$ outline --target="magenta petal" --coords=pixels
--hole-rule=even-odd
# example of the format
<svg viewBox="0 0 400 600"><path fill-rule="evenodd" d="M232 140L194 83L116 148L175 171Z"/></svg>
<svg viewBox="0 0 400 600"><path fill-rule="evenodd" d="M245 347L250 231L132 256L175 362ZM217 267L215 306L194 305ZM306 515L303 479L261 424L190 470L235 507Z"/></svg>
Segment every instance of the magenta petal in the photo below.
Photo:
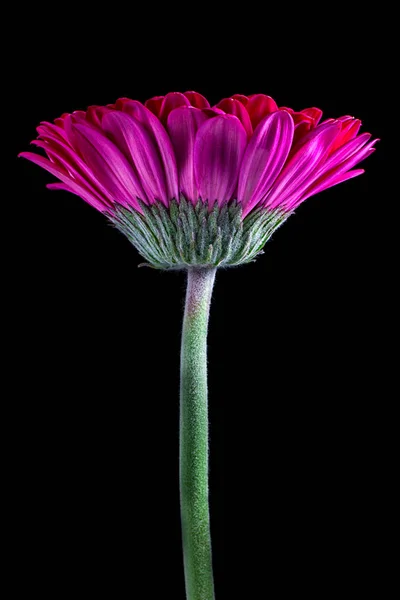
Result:
<svg viewBox="0 0 400 600"><path fill-rule="evenodd" d="M70 150L72 148L68 141L66 137L65 138L60 136L52 131L43 126L40 126L36 128L39 135L38 137L43 140L47 142L53 143L59 143L57 142L63 143L69 146Z"/></svg>
<svg viewBox="0 0 400 600"><path fill-rule="evenodd" d="M95 126L101 130L102 128L102 119L104 115L112 111L111 107L99 106L90 106L87 111L86 116L86 121L90 123Z"/></svg>
<svg viewBox="0 0 400 600"><path fill-rule="evenodd" d="M225 113L224 111L220 109L215 107L211 107L211 108L202 109L202 112L209 118L213 118L214 116L226 114Z"/></svg>
<svg viewBox="0 0 400 600"><path fill-rule="evenodd" d="M190 106L190 102L188 98L184 94L177 92L173 92L167 94L163 100L161 108L159 118L165 125L169 114L172 110L181 106Z"/></svg>
<svg viewBox="0 0 400 600"><path fill-rule="evenodd" d="M83 186L90 193L98 197L98 199L106 204L111 204L115 201L107 189L98 181L91 170L77 152L68 145L68 143L60 140L52 140L51 143L37 141L31 142L36 145L43 148L47 153L51 159L56 160L59 165L79 184Z"/></svg>
<svg viewBox="0 0 400 600"><path fill-rule="evenodd" d="M258 124L269 114L278 110L277 104L272 98L266 95L262 94L255 94L250 97L246 106L247 111L250 117L253 128L255 129Z"/></svg>
<svg viewBox="0 0 400 600"><path fill-rule="evenodd" d="M231 97L238 100L245 106L246 106L249 100L250 99L246 96L241 94L235 94Z"/></svg>
<svg viewBox="0 0 400 600"><path fill-rule="evenodd" d="M352 123L347 130L344 142L346 142L349 140L354 138L358 133L361 126L361 120L357 119L354 119Z"/></svg>
<svg viewBox="0 0 400 600"><path fill-rule="evenodd" d="M157 96L150 99L145 102L145 107L149 110L157 117L159 117L161 109L162 104L164 99L164 96Z"/></svg>
<svg viewBox="0 0 400 600"><path fill-rule="evenodd" d="M258 126L247 147L243 160L239 176L238 199L243 204L244 216L266 195L285 163L291 147L294 129L293 120L289 113L282 111L277 111L267 116Z"/></svg>
<svg viewBox="0 0 400 600"><path fill-rule="evenodd" d="M304 135L297 140L297 131L295 126L295 132L293 145L291 154L293 155L300 151L300 148L309 143L315 138L321 137L321 133L327 129L332 130L332 126L334 125L336 129L336 134L330 145L329 150L330 152L332 147L335 142L337 135L339 135L341 127L337 120L332 119L328 119L316 127L308 129L308 132L304 132ZM311 127L311 124L307 118L306 123L302 122L301 121L297 127L299 127L304 124ZM300 113L295 113L295 117Z"/></svg>
<svg viewBox="0 0 400 600"><path fill-rule="evenodd" d="M64 129L64 122L67 115L68 117L69 113L63 113L62 115L54 120L54 125L62 129ZM40 124L48 124L47 122L43 122Z"/></svg>
<svg viewBox="0 0 400 600"><path fill-rule="evenodd" d="M307 122L301 122L294 126L295 127L293 140L292 149L294 150L299 142L305 137L310 130L312 126L311 123Z"/></svg>
<svg viewBox="0 0 400 600"><path fill-rule="evenodd" d="M199 194L194 175L194 144L197 131L202 124L207 120L207 116L201 110L191 107L181 107L174 110L169 114L167 123L168 131L174 147L178 167L179 177L179 190L186 198L194 203L198 200Z"/></svg>
<svg viewBox="0 0 400 600"><path fill-rule="evenodd" d="M139 206L137 200L138 197L146 202L147 198L139 181L128 161L121 152L106 136L86 124L78 123L72 125L75 135L78 148L86 162L102 185L111 193L115 201L123 205L129 204L138 210Z"/></svg>
<svg viewBox="0 0 400 600"><path fill-rule="evenodd" d="M22 152L19 156L27 159L48 171L62 181L68 188L68 190L79 196L89 204L98 210L102 212L106 211L109 207L106 203L102 203L97 197L88 192L85 188L78 184L65 172L62 169L58 168L51 162L48 159L36 154L28 152Z"/></svg>
<svg viewBox="0 0 400 600"><path fill-rule="evenodd" d="M34 163L43 168L49 172L53 175L57 177L62 181L69 181L70 178L67 172L60 167L56 167L51 161L44 157L40 155L34 153L28 152L21 152L18 156L26 159Z"/></svg>
<svg viewBox="0 0 400 600"><path fill-rule="evenodd" d="M51 123L45 122L41 122L37 129L38 133L42 136L47 135L51 135L64 141L68 143L67 135L63 127Z"/></svg>
<svg viewBox="0 0 400 600"><path fill-rule="evenodd" d="M345 173L340 174L336 174L329 182L329 187L331 187L338 184L342 182L356 177L364 173L366 171L363 169L355 169L357 170L352 170ZM319 191L325 190L327 186L323 186ZM317 193L314 190L313 194Z"/></svg>
<svg viewBox="0 0 400 600"><path fill-rule="evenodd" d="M52 190L65 190L70 192L71 190L67 184L63 183L52 183L46 185L46 188Z"/></svg>
<svg viewBox="0 0 400 600"><path fill-rule="evenodd" d="M346 170L350 169L357 164L372 154L375 150L374 145L379 140L375 139L374 140L365 145L365 146L355 153L353 153L340 167L341 170L345 166Z"/></svg>
<svg viewBox="0 0 400 600"><path fill-rule="evenodd" d="M314 127L317 126L321 118L323 113L321 109L314 107L310 107L312 108L302 109L301 113L312 119L313 125Z"/></svg>
<svg viewBox="0 0 400 600"><path fill-rule="evenodd" d="M190 103L193 107L201 109L210 107L210 105L208 101L204 96L197 92L189 91L184 93L184 96L188 99Z"/></svg>
<svg viewBox="0 0 400 600"><path fill-rule="evenodd" d="M342 128L335 141L331 149L331 153L337 149L341 147L349 141L355 138L361 126L361 121L350 117L347 120L341 119L342 124Z"/></svg>
<svg viewBox="0 0 400 600"><path fill-rule="evenodd" d="M249 115L246 109L242 103L238 100L233 98L227 98L220 101L220 102L215 106L226 113L237 117L241 122L249 138L252 136L253 130Z"/></svg>
<svg viewBox="0 0 400 600"><path fill-rule="evenodd" d="M316 129L308 135L310 139L297 150L283 169L267 197L264 204L267 207L275 208L289 202L294 195L300 196L315 176L315 173L326 156L330 146L338 131L338 126L335 122L321 127L320 132Z"/></svg>
<svg viewBox="0 0 400 600"><path fill-rule="evenodd" d="M84 124L87 127L89 127L94 130L98 131L98 128L86 121L86 117L81 114L77 114L77 111L73 113L66 115L63 122L64 124L64 128L69 144L73 147L74 151L79 151L77 144L76 132L73 126L78 123ZM85 115L85 113L82 114Z"/></svg>
<svg viewBox="0 0 400 600"><path fill-rule="evenodd" d="M336 167L343 164L361 151L365 147L371 136L369 133L365 133L354 139L349 141L331 154L328 157L320 166L316 174L317 177L321 176L322 174L332 170Z"/></svg>
<svg viewBox="0 0 400 600"><path fill-rule="evenodd" d="M300 196L295 196L291 201L291 205L297 205L304 201L305 199L338 183L345 179L340 179L356 165L374 152L373 146L377 140L365 144L371 135L366 133L356 139L346 144L347 150L345 147L341 148L324 163L317 171L314 178L304 190Z"/></svg>
<svg viewBox="0 0 400 600"><path fill-rule="evenodd" d="M358 169L339 174L337 172L331 176L318 181L313 184L297 201L292 203L292 205L288 206L288 210L292 210L311 196L312 196L347 180L358 176L364 173L364 169Z"/></svg>
<svg viewBox="0 0 400 600"><path fill-rule="evenodd" d="M101 212L105 212L110 209L108 206L101 203L96 197L91 195L84 189L75 184L59 183L54 183L50 184L47 184L46 187L51 190L60 190L67 191L73 194L78 196L84 200L90 205Z"/></svg>
<svg viewBox="0 0 400 600"><path fill-rule="evenodd" d="M86 116L86 120L93 125L101 129L101 122L100 117L101 113L98 112L98 109L102 107L95 106L91 106L87 108Z"/></svg>
<svg viewBox="0 0 400 600"><path fill-rule="evenodd" d="M80 157L77 153L65 145L57 144L53 142L51 145L43 146L51 161L59 165L75 182L86 190L90 194L98 199L102 203L110 206L114 203L114 199L107 189L97 180L91 170ZM35 145L41 145L37 141Z"/></svg>
<svg viewBox="0 0 400 600"><path fill-rule="evenodd" d="M197 132L194 149L194 164L196 180L200 195L203 200L213 203L216 199L220 205L232 198L236 190L239 171L240 166L247 142L247 135L238 118L228 115L220 115L205 122Z"/></svg>
<svg viewBox="0 0 400 600"><path fill-rule="evenodd" d="M162 161L164 172L167 191L167 196L168 200L178 197L178 177L177 166L173 148L171 141L165 129L158 119L145 107L140 102L128 100L123 106L123 112L129 114L142 124L151 135L154 143L158 149Z"/></svg>
<svg viewBox="0 0 400 600"><path fill-rule="evenodd" d="M168 200L166 191L165 178L157 150L151 136L143 125L126 113L115 111L104 116L102 125L105 132L111 136L117 146L134 166L142 186L151 204L156 200L160 200L168 207Z"/></svg>
<svg viewBox="0 0 400 600"><path fill-rule="evenodd" d="M122 98L117 99L114 106L116 110L123 111L123 108L125 104L131 101L129 98L125 97L120 97ZM161 99L163 98L162 96Z"/></svg>

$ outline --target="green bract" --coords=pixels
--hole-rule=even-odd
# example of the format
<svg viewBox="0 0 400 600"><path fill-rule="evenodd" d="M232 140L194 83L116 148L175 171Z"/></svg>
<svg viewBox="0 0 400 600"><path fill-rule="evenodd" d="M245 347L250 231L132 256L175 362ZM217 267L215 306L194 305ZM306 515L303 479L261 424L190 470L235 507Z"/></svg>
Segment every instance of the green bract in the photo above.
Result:
<svg viewBox="0 0 400 600"><path fill-rule="evenodd" d="M219 206L216 201L210 211L209 204L199 200L195 206L182 197L179 203L173 199L168 209L160 202L148 206L140 202L143 214L120 206L108 215L110 219L119 230L126 235L131 242L150 265L158 269L181 269L190 266L203 266L216 267L240 265L254 260L273 233L291 214L280 210L269 211L264 208L254 210L243 219L241 205L235 201Z"/></svg>

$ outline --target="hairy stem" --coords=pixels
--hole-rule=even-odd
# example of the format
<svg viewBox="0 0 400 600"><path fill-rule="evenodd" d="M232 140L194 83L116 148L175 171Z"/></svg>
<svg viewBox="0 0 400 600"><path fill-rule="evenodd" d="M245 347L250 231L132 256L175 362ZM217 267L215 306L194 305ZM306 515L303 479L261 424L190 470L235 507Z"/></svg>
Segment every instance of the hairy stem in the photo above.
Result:
<svg viewBox="0 0 400 600"><path fill-rule="evenodd" d="M186 593L188 600L214 600L208 496L208 416L207 393L207 335L210 304L216 268L194 268L189 268L182 336L181 355L180 424L180 478L181 512Z"/></svg>

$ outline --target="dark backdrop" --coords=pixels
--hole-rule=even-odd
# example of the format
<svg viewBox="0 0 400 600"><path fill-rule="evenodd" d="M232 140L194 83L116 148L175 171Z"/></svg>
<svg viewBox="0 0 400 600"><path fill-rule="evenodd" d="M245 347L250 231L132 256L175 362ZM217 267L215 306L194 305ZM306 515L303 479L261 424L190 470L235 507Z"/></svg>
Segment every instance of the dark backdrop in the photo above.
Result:
<svg viewBox="0 0 400 600"><path fill-rule="evenodd" d="M384 51L367 42L368 31L342 14L331 31L310 22L311 16L299 14L296 33L281 32L282 23L267 24L277 37L272 41L255 14L250 23L219 29L210 16L204 30L172 30L155 35L143 21L109 23L107 13L95 24L81 22L78 10L56 17L60 29L45 28L38 13L26 15L13 97L18 116L13 136L14 154L27 149L39 122L93 104L107 104L124 95L142 100L171 91L199 90L213 103L234 93L268 93L281 105L297 108L321 106L326 117L350 114L363 119L364 130L383 138L376 153L365 162L366 174L308 200L275 235L255 264L217 273L209 337L211 460L210 489L217 598L282 598L298 592L317 598L370 591L381 598L385 570L377 566L381 558L382 496L390 498L387 463L393 441L386 433L388 404L378 373L376 300L383 276L374 241L380 218L375 206L382 193L385 154L383 73L380 66ZM15 260L15 306L20 312L10 353L16 372L12 394L15 417L11 422L19 532L18 554L24 566L16 585L27 583L44 598L103 595L112 598L184 598L180 537L178 482L178 403L180 331L185 283L184 275L136 268L141 259L133 247L98 214L77 197L44 188L54 178L29 162L17 161L14 193L22 237L16 227L8 249ZM158 13L159 32L164 17Z"/></svg>

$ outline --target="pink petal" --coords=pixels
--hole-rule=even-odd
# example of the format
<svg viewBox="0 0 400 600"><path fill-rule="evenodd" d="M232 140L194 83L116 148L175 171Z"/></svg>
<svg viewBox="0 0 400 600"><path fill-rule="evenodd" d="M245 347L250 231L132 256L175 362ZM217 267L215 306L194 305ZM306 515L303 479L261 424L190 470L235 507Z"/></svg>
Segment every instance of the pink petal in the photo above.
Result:
<svg viewBox="0 0 400 600"><path fill-rule="evenodd" d="M127 103L131 102L132 100L126 97L122 97L118 99L117 100L115 104L115 109L121 111L123 111L124 105ZM162 96L158 98L160 98L162 103L163 96ZM148 102L150 102L154 99L152 99Z"/></svg>
<svg viewBox="0 0 400 600"><path fill-rule="evenodd" d="M345 144L350 140L354 139L358 133L361 126L361 121L357 119L351 117L342 122L342 128L337 137L330 151L333 152Z"/></svg>
<svg viewBox="0 0 400 600"><path fill-rule="evenodd" d="M197 131L202 124L207 120L207 116L201 110L191 107L181 107L174 110L169 114L167 123L168 131L174 147L178 167L179 177L179 190L186 198L194 203L198 200L199 194L194 174L194 144Z"/></svg>
<svg viewBox="0 0 400 600"><path fill-rule="evenodd" d="M76 132L74 128L74 124L79 123L85 124L86 126L98 131L98 128L86 121L85 112L83 117L82 114L76 114L76 112L71 114L66 115L64 122L64 129L69 143L75 150L79 152L79 150L77 147L77 143Z"/></svg>
<svg viewBox="0 0 400 600"><path fill-rule="evenodd" d="M67 116L69 116L69 113L63 113L60 117L55 119L54 122L55 125L61 128L64 128L64 121Z"/></svg>
<svg viewBox="0 0 400 600"><path fill-rule="evenodd" d="M315 175L315 173L321 163L325 158L330 145L337 134L339 124L333 123L320 129L320 131L314 130L309 135L309 140L298 149L283 169L280 175L273 186L265 201L264 206L274 208L287 203L295 195L299 197Z"/></svg>
<svg viewBox="0 0 400 600"><path fill-rule="evenodd" d="M18 156L26 159L40 166L58 178L62 181L69 182L71 179L66 171L65 171L60 167L56 167L49 159L37 154L29 152L21 152Z"/></svg>
<svg viewBox="0 0 400 600"><path fill-rule="evenodd" d="M129 100L123 104L123 111L133 117L143 125L152 137L153 142L156 146L161 157L164 173L166 183L167 195L168 200L179 197L178 186L178 174L176 161L172 144L170 139L165 129L158 119L146 108L140 102Z"/></svg>
<svg viewBox="0 0 400 600"><path fill-rule="evenodd" d="M366 171L363 169L355 169L357 170L352 170L342 174L336 175L332 179L329 184L329 188L337 184L342 182L356 177L364 173ZM325 187L321 188L323 189L317 191L322 191ZM317 192L313 192L314 195Z"/></svg>
<svg viewBox="0 0 400 600"><path fill-rule="evenodd" d="M317 126L321 118L323 113L320 109L315 107L310 107L312 108L303 109L301 112L312 119L313 125L314 127Z"/></svg>
<svg viewBox="0 0 400 600"><path fill-rule="evenodd" d="M42 122L37 128L38 133L41 135L51 135L64 141L68 143L67 135L63 127L58 126L51 123L46 122ZM64 124L64 119L63 122Z"/></svg>
<svg viewBox="0 0 400 600"><path fill-rule="evenodd" d="M162 103L159 118L165 125L169 114L172 110L181 106L190 106L190 102L184 94L177 92L167 93Z"/></svg>
<svg viewBox="0 0 400 600"><path fill-rule="evenodd" d="M303 190L302 194L292 198L291 205L297 205L304 201L305 199L338 183L345 179L339 179L342 177L356 165L374 152L373 146L377 140L365 144L371 134L363 134L362 136L346 144L346 148L342 147L324 163L317 171L313 179L307 187Z"/></svg>
<svg viewBox="0 0 400 600"><path fill-rule="evenodd" d="M202 111L208 118L212 118L218 115L220 115L227 114L222 110L220 109L215 107L211 107L211 108L202 109Z"/></svg>
<svg viewBox="0 0 400 600"><path fill-rule="evenodd" d="M303 139L310 130L312 126L310 122L301 122L296 125L295 126L293 142L293 148Z"/></svg>
<svg viewBox="0 0 400 600"><path fill-rule="evenodd" d="M356 138L347 142L330 155L329 156L320 167L317 174L318 176L345 162L361 150L372 136L368 133L364 133Z"/></svg>
<svg viewBox="0 0 400 600"><path fill-rule="evenodd" d="M196 92L192 91L184 92L184 96L190 101L191 106L201 109L210 107L210 105L207 99L202 95Z"/></svg>
<svg viewBox="0 0 400 600"><path fill-rule="evenodd" d="M241 123L236 117L228 115L220 115L205 122L197 132L194 149L194 164L196 180L201 198L205 201L207 200L211 203L218 199L219 205L231 199L235 193L240 166L247 142L247 135Z"/></svg>
<svg viewBox="0 0 400 600"><path fill-rule="evenodd" d="M52 190L66 190L70 192L71 190L67 184L63 183L49 183L51 184L46 184L46 188Z"/></svg>
<svg viewBox="0 0 400 600"><path fill-rule="evenodd" d="M102 128L102 119L105 114L112 112L111 108L103 106L90 106L87 111L86 116L86 121L100 129Z"/></svg>
<svg viewBox="0 0 400 600"><path fill-rule="evenodd" d="M227 98L220 101L215 107L218 108L226 113L237 117L241 122L247 134L248 138L252 137L253 129L249 115L246 109L240 101L236 99L232 98Z"/></svg>
<svg viewBox="0 0 400 600"><path fill-rule="evenodd" d="M90 205L101 212L106 212L111 208L107 205L104 205L96 199L96 197L92 196L83 188L79 189L78 185L73 185L65 183L52 183L45 186L50 190L60 190L67 191L76 195L80 197Z"/></svg>
<svg viewBox="0 0 400 600"><path fill-rule="evenodd" d="M320 136L321 132L335 124L336 128L336 136L340 133L341 126L338 120L328 119L313 129L309 126L311 125L309 120L300 123L295 127L295 133L292 147L290 155L290 158L299 151L300 148L307 143L311 142L316 136ZM292 113L292 115L295 119L299 113ZM297 127L301 130L301 134L299 135L296 128ZM331 148L334 141L332 139Z"/></svg>
<svg viewBox="0 0 400 600"><path fill-rule="evenodd" d="M68 188L68 190L79 196L89 204L101 212L105 211L110 207L105 204L101 203L96 197L87 192L83 187L79 185L73 180L63 171L60 169L55 167L48 159L36 154L28 152L19 153L19 156L27 159L43 168L62 181Z"/></svg>
<svg viewBox="0 0 400 600"><path fill-rule="evenodd" d="M67 139L55 134L51 131L44 127L40 126L36 128L39 135L38 134L38 139L41 139L49 143L63 143L68 146L71 151L73 149L72 148Z"/></svg>
<svg viewBox="0 0 400 600"><path fill-rule="evenodd" d="M123 205L130 204L139 211L139 206L137 200L138 197L146 203L147 198L138 179L129 163L120 150L104 135L88 125L76 122L73 126L78 147L86 162L93 172L95 176L114 198L114 201Z"/></svg>
<svg viewBox="0 0 400 600"><path fill-rule="evenodd" d="M39 147L42 147L47 153L50 159L58 164L77 183L87 190L91 194L98 198L99 201L110 205L115 201L107 189L96 179L91 170L76 152L67 144L60 141L52 141L51 144L37 140L32 143Z"/></svg>
<svg viewBox="0 0 400 600"><path fill-rule="evenodd" d="M238 100L245 106L247 105L249 99L247 96L239 94L235 94L231 97Z"/></svg>
<svg viewBox="0 0 400 600"><path fill-rule="evenodd" d="M110 135L116 145L128 159L131 164L135 166L135 171L138 175L141 185L145 192L151 204L156 200L161 200L167 207L169 199L167 197L164 173L161 164L156 148L151 136L143 125L129 115L116 110L104 116L103 121L103 128L106 133Z"/></svg>
<svg viewBox="0 0 400 600"><path fill-rule="evenodd" d="M86 118L86 111L78 110L74 111L73 110L72 116L76 117L77 119L81 119L85 120Z"/></svg>
<svg viewBox="0 0 400 600"><path fill-rule="evenodd" d="M286 111L277 111L267 116L258 126L247 147L240 170L238 192L238 200L242 202L244 210L244 216L266 195L285 163L291 147L294 129L292 117Z"/></svg>
<svg viewBox="0 0 400 600"><path fill-rule="evenodd" d="M145 107L149 110L157 117L159 117L161 109L162 104L164 99L164 96L157 96L150 99L145 102Z"/></svg>
<svg viewBox="0 0 400 600"><path fill-rule="evenodd" d="M354 119L352 123L348 127L345 138L343 143L347 142L349 140L354 138L358 133L361 126L361 120L357 119Z"/></svg>
<svg viewBox="0 0 400 600"><path fill-rule="evenodd" d="M327 178L322 181L316 182L295 202L287 209L292 210L311 196L312 196L347 180L358 176L364 173L366 171L363 169L357 169L341 174L335 174L331 177Z"/></svg>
<svg viewBox="0 0 400 600"><path fill-rule="evenodd" d="M99 116L97 112L98 106L89 106L87 110L86 116L86 120L93 125L101 129L101 122Z"/></svg>
<svg viewBox="0 0 400 600"><path fill-rule="evenodd" d="M86 120L86 111L75 111L70 114L63 115L63 127L67 137L68 141L74 146L74 133L72 129L72 123L84 123L89 124ZM91 127L95 127L94 126L90 124Z"/></svg>
<svg viewBox="0 0 400 600"><path fill-rule="evenodd" d="M246 108L250 117L253 128L255 129L262 119L269 114L278 110L277 104L275 102L272 98L263 94L257 94L250 96Z"/></svg>
<svg viewBox="0 0 400 600"><path fill-rule="evenodd" d="M310 128L313 124L313 120L309 115L308 117L305 113L301 112L292 111L291 114L295 125L303 123L306 123L310 125Z"/></svg>

